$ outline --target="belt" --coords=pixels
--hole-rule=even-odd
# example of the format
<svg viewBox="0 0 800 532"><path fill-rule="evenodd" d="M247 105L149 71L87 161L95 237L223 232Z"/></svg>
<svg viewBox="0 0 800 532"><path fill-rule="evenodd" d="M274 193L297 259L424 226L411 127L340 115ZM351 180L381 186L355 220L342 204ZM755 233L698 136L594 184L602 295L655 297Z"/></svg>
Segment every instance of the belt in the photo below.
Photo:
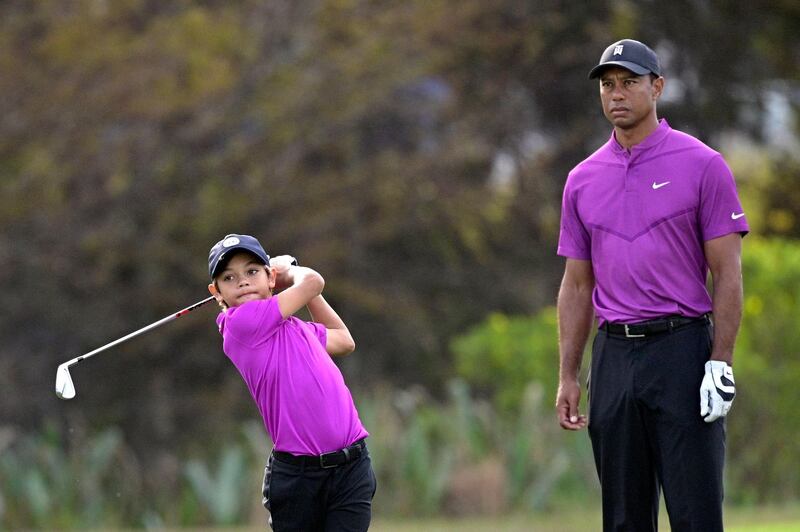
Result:
<svg viewBox="0 0 800 532"><path fill-rule="evenodd" d="M697 317L672 316L641 322L629 324L605 322L599 329L611 334L623 336L627 338L642 338L673 331L688 325L701 322L710 323L710 318L708 314Z"/></svg>
<svg viewBox="0 0 800 532"><path fill-rule="evenodd" d="M366 450L366 444L364 439L361 439L351 445L340 450L327 453L320 455L296 455L286 452L274 450L272 455L279 461L295 465L299 465L324 469L337 467L353 461L362 456Z"/></svg>

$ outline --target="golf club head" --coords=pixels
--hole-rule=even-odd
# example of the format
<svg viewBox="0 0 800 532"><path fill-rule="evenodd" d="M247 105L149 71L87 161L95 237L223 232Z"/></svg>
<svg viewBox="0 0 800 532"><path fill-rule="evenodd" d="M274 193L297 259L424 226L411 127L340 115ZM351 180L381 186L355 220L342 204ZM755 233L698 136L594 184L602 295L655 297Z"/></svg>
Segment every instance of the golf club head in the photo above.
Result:
<svg viewBox="0 0 800 532"><path fill-rule="evenodd" d="M67 362L59 366L57 370L55 389L57 396L61 399L67 400L75 397L76 392L69 370L69 366Z"/></svg>

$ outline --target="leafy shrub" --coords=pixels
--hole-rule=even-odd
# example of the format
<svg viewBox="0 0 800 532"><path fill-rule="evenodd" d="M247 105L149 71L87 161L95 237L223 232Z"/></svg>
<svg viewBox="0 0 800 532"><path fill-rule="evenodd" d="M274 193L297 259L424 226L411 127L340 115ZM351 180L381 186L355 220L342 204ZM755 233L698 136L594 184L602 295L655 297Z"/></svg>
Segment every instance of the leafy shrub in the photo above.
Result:
<svg viewBox="0 0 800 532"><path fill-rule="evenodd" d="M119 431L115 429L108 429L90 438L81 439L80 444L67 448L56 430L47 426L40 434L15 434L0 458L0 496L4 500L5 510L1 522L13 528L34 527L47 529L96 527L100 525L117 525L122 522L121 515L126 511L126 501L135 500L137 481Z"/></svg>
<svg viewBox="0 0 800 532"><path fill-rule="evenodd" d="M242 510L246 507L247 497L243 497L242 493L255 493L242 481L248 478L248 467L243 449L237 445L233 445L222 450L222 454L215 472L205 463L197 459L191 460L186 464L185 473L193 491L203 504L209 513L214 524L231 525L241 520Z"/></svg>
<svg viewBox="0 0 800 532"><path fill-rule="evenodd" d="M488 394L500 414L514 416L518 414L524 391L531 381L539 382L546 397L555 399L558 374L557 321L555 307L547 307L534 316L508 316L497 313L491 313L485 321L452 341L451 348L455 355L457 374L477 390Z"/></svg>
<svg viewBox="0 0 800 532"><path fill-rule="evenodd" d="M728 474L731 488L728 494L735 500L757 502L795 500L800 496L800 478L797 474L800 457L800 417L796 412L797 389L800 378L800 360L797 355L800 344L800 243L778 239L764 240L750 236L745 239L743 249L743 272L745 291L743 318L734 358L734 369L737 386L737 397L728 419L729 443Z"/></svg>

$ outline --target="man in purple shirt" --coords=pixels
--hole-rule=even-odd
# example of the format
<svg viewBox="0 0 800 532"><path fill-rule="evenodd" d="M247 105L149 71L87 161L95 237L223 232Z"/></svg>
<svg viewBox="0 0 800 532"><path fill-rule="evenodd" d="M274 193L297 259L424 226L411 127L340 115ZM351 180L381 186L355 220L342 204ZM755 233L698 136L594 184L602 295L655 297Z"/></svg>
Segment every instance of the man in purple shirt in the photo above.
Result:
<svg viewBox="0 0 800 532"><path fill-rule="evenodd" d="M558 300L560 373L556 405L560 426L571 431L588 426L602 491L604 530L656 531L660 492L663 488L672 530L721 531L725 440L724 419L736 395L731 362L742 309L741 239L749 231L730 170L721 155L695 138L675 130L657 117L656 104L666 84L655 52L641 42L625 39L608 46L588 77L599 79L600 98L605 116L614 127L609 141L570 172L564 190L558 254L567 258ZM588 418L579 412L580 386L578 379L583 353L595 315L599 326L592 348ZM713 297L705 289L709 269L713 280Z"/></svg>

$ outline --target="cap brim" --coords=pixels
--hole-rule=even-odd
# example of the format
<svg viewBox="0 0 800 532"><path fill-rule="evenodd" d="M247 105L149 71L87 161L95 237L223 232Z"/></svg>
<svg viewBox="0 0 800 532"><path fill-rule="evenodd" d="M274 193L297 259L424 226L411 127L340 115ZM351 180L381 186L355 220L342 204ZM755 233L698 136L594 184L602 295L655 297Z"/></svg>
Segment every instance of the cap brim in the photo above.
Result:
<svg viewBox="0 0 800 532"><path fill-rule="evenodd" d="M236 251L246 251L261 261L264 265L269 265L269 262L264 262L264 258L260 256L257 252L245 246L234 246L224 250L218 257L215 262L213 268L209 273L211 278L214 279L226 265L228 258Z"/></svg>
<svg viewBox="0 0 800 532"><path fill-rule="evenodd" d="M631 62L623 61L609 61L595 66L589 73L589 79L598 78L604 70L610 67L614 67L615 66L627 69L637 75L644 75L652 72L646 68Z"/></svg>

